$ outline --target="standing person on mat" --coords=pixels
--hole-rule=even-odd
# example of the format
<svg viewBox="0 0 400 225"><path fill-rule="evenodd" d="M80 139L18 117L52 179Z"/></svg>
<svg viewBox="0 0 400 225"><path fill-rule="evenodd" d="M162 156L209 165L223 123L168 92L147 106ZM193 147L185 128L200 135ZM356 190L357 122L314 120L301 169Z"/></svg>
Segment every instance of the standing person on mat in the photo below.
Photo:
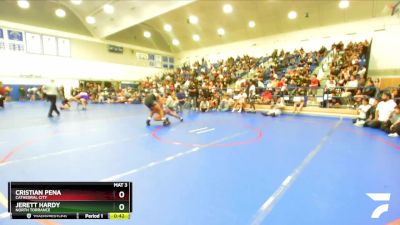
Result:
<svg viewBox="0 0 400 225"><path fill-rule="evenodd" d="M256 113L256 110L255 103L257 99L257 97L254 90L252 89L248 92L250 92L249 95L250 95L249 98L250 107L251 111L247 111L249 112Z"/></svg>
<svg viewBox="0 0 400 225"><path fill-rule="evenodd" d="M240 92L238 101L239 105L239 109L238 111L239 113L243 111L244 111L246 104L247 95L244 89L243 88Z"/></svg>
<svg viewBox="0 0 400 225"><path fill-rule="evenodd" d="M53 117L52 113L55 111L59 117L60 113L57 108L56 104L58 91L57 87L55 84L54 80L51 80L51 83L48 85L44 86L44 91L47 97L47 100L51 102L50 109L48 115L48 117Z"/></svg>
<svg viewBox="0 0 400 225"><path fill-rule="evenodd" d="M155 121L163 121L163 125L167 127L170 123L168 119L169 118L164 117L164 113L163 109L162 104L160 101L160 95L156 93L151 93L147 95L144 100L144 104L149 108L150 112L150 114L146 121L146 125L149 126L150 126L150 122L154 115L155 114L157 114L154 118Z"/></svg>

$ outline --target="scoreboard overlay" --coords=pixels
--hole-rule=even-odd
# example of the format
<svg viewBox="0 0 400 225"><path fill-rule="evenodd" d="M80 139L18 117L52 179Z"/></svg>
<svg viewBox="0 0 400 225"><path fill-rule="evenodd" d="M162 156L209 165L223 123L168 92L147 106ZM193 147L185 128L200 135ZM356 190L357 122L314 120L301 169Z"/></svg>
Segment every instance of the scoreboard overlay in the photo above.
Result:
<svg viewBox="0 0 400 225"><path fill-rule="evenodd" d="M132 211L132 182L8 182L8 198L9 202L8 211L13 219L115 219L119 220L124 219L129 219Z"/></svg>

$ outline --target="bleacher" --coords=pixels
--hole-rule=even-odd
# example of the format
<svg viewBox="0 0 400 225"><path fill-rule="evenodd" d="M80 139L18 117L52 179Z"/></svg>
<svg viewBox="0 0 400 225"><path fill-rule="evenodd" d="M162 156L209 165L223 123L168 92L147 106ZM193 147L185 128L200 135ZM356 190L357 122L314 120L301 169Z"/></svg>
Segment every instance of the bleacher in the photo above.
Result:
<svg viewBox="0 0 400 225"><path fill-rule="evenodd" d="M337 115L342 114L346 116L353 116L357 113L352 107L352 97L346 97L346 104L343 104L342 108L323 108L320 106L329 107L330 100L342 98L342 96L336 96L331 93L326 93L327 89L324 87L327 79L331 74L331 66L334 60L339 61L349 60L348 55L353 53L353 49L359 48L362 43L357 43L353 45L349 45L349 50L345 49L343 44L333 45L331 51L322 46L319 51L314 51L306 52L302 49L291 52L285 52L282 50L279 54L277 49L272 54L256 58L249 56L230 58L211 63L207 63L207 59L202 59L202 62L195 62L191 66L186 63L182 68L196 77L203 76L207 76L214 73L224 77L229 77L230 84L225 88L236 90L234 82L240 79L249 80L260 80L264 85L257 88L259 96L265 91L272 91L273 98L280 97L284 97L288 113L291 109L291 105L299 99L304 97L305 107L302 113L312 114L312 113ZM316 90L316 96L310 96L309 87L310 75L317 74L321 87ZM360 54L357 58L359 69L368 64L366 54ZM300 86L305 90L306 94L298 97ZM270 107L260 104L256 107L262 110ZM289 84L288 80L294 80L298 84L294 86ZM281 86L275 86L277 82L285 86L281 91ZM338 89L346 89L343 87L338 87ZM337 65L340 70L342 65ZM335 47L341 45L341 49Z"/></svg>

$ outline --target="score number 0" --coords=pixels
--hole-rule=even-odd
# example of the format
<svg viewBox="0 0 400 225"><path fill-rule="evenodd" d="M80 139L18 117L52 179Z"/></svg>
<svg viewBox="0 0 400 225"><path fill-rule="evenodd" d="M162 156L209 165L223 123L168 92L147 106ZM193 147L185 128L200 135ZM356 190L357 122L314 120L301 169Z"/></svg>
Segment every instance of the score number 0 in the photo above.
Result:
<svg viewBox="0 0 400 225"><path fill-rule="evenodd" d="M118 195L120 199L123 199L125 196L125 192L124 191L120 191ZM122 211L125 209L125 205L121 203L120 205L119 203L119 210Z"/></svg>

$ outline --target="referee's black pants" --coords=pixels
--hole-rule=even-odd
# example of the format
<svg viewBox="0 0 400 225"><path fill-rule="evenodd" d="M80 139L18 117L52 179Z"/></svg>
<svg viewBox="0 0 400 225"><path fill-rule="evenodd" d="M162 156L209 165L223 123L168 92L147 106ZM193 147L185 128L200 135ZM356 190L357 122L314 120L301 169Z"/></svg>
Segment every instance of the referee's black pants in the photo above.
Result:
<svg viewBox="0 0 400 225"><path fill-rule="evenodd" d="M50 117L52 117L53 110L54 111L59 115L60 113L57 108L56 105L57 96L55 95L47 95L48 102L49 100L51 104L50 107L50 109L48 115Z"/></svg>

